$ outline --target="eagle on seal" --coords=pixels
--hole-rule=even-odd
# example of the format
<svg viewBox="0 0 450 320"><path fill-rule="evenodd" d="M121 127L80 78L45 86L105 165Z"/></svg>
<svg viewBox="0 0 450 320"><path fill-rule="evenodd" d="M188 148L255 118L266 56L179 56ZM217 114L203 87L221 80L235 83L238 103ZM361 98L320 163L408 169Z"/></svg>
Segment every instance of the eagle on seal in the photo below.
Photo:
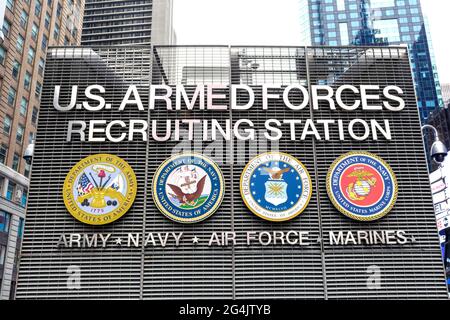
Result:
<svg viewBox="0 0 450 320"><path fill-rule="evenodd" d="M188 204L193 205L197 199L198 200L201 196L205 185L206 177L205 175L204 177L197 182L196 192L189 194L184 193L180 187L170 184L167 185L173 190L174 194L170 194L170 195L178 200L182 205L184 204Z"/></svg>

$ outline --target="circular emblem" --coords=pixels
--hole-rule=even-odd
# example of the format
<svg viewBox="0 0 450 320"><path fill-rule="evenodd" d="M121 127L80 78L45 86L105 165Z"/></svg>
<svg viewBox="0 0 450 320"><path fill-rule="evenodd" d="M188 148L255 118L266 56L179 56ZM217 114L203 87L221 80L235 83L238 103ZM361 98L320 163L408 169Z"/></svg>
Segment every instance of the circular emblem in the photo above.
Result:
<svg viewBox="0 0 450 320"><path fill-rule="evenodd" d="M327 191L333 205L343 214L355 220L362 221L374 221L380 219L389 213L395 205L398 193L398 186L396 177L390 166L382 159L376 155L366 152L350 152L335 160L328 172L327 179Z"/></svg>
<svg viewBox="0 0 450 320"><path fill-rule="evenodd" d="M223 199L225 186L222 172L212 160L205 156L193 153L186 153L174 156L162 163L156 172L153 179L153 195L154 201L160 211L171 220L182 223L196 223L204 220L211 216L219 207Z"/></svg>
<svg viewBox="0 0 450 320"><path fill-rule="evenodd" d="M256 215L263 219L275 222L279 222L291 220L301 214L306 208L312 196L312 185L310 176L305 166L298 160L290 155L276 152L261 154L249 162L242 173L240 181L240 187L242 198L249 209Z"/></svg>
<svg viewBox="0 0 450 320"><path fill-rule="evenodd" d="M107 154L99 154L87 157L76 164L70 171L65 180L63 190L63 196L65 205L70 214L76 219L84 223L91 225L103 225L111 223L123 216L131 207L135 199L137 191L137 182L135 174L133 170L126 161L116 156Z"/></svg>

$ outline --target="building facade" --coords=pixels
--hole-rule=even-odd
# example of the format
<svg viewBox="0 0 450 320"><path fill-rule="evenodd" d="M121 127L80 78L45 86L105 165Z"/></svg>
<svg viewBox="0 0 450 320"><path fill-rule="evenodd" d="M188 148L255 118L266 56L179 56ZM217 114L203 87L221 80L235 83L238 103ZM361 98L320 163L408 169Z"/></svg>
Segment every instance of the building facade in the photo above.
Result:
<svg viewBox="0 0 450 320"><path fill-rule="evenodd" d="M433 195L437 223L441 244L443 260L446 270L448 287L450 288L450 160L448 155L443 163L439 164L433 161L431 170L430 171L430 179ZM447 148L450 149L450 105L447 105L438 112L433 113L428 120L428 124L436 128L439 134L441 141L443 141ZM430 145L435 141L427 137L430 140L426 142Z"/></svg>
<svg viewBox="0 0 450 320"><path fill-rule="evenodd" d="M424 18L419 0L300 0L301 8L301 22L303 42L308 45L328 45L332 46L349 45L377 45L382 46L407 44L411 53L410 57L414 78L415 86L422 123L425 123L432 111L443 106L442 94L430 36L426 18Z"/></svg>
<svg viewBox="0 0 450 320"><path fill-rule="evenodd" d="M8 0L2 1L1 20L3 39L0 45L0 230L0 299L7 299L14 296L15 281L17 270L16 263L19 255L25 211L27 200L30 169L30 165L22 157L28 145L34 141L36 132L43 82L46 55L48 46L79 45L81 40L81 25L84 4L82 0L61 1L53 0L29 0L25 1Z"/></svg>
<svg viewBox="0 0 450 320"><path fill-rule="evenodd" d="M311 47L150 46L145 47L56 48L49 51L32 173L30 193L16 297L20 299L316 299L422 299L447 299L447 292L420 125L407 48ZM152 182L161 163L181 151L194 151L211 157L223 173L226 194L219 209L207 220L194 224L180 224L169 219L157 209ZM335 159L348 152L360 150L377 154L389 164L397 177L399 193L392 211L382 219L371 223L349 219L336 209L327 194L327 173ZM301 161L310 173L312 190L309 204L300 216L285 222L266 221L251 212L242 199L240 178L251 158L268 151L288 153ZM123 159L133 168L137 181L137 195L129 211L113 223L97 226L80 223L66 208L63 196L90 187L85 180L77 189L63 187L72 170L80 160L100 153L114 155ZM172 120L170 132L174 132L174 121L186 119L215 120L223 126L225 121L251 120L256 131L252 140L211 140L209 135L194 139L184 130L180 130L180 139L93 142L66 139L69 121L123 121L127 125L133 120L166 122ZM289 86L309 87L325 83L335 91L343 86L399 86L406 106L401 112L358 110L332 110L326 99L320 101L317 110L310 104L294 111L282 103L283 89ZM282 134L280 140L272 143L259 131L270 118L301 123L313 118L315 122L340 119L346 124L354 119L390 121L393 140L360 141L341 138L339 128L330 127L328 139L316 139L312 133L301 140L292 141L289 126L278 127ZM176 95L154 100L149 87L167 85L175 89L183 84L190 101L197 85L210 83L216 86L214 105L231 104L230 86L247 84L255 93L254 108L247 110L206 110L199 107L199 98L191 111L183 104L180 111L167 110L167 102L175 106ZM77 101L85 100L82 93L88 86L99 85L105 88L104 100L112 107L92 112L81 109L58 113L54 106L55 87L59 84L59 106L69 106L73 84L81 90ZM119 106L130 86L136 86L145 110L140 110L133 104L119 112ZM207 241L216 233L219 238L230 233L236 233L235 245ZM278 237L278 241L245 243L249 234ZM271 100L267 110L263 110L264 84L279 85L270 88ZM244 91L233 97L242 105L249 99ZM347 89L342 98L348 105L356 98ZM296 235L291 243L282 242L279 237L290 233ZM162 125L148 133L163 136L166 131ZM296 106L301 103L301 93L289 97ZM119 126L110 133L117 138L124 132ZM406 237L399 243L391 237L398 232ZM173 237L180 232L182 236L178 246ZM365 241L352 239L353 235L366 236ZM316 134L325 137L325 129L321 126ZM379 241L368 241L368 234L375 235ZM337 234L347 235L340 240L332 239ZM354 133L361 135L364 128L358 127ZM135 242L130 239L148 239ZM148 107L152 100L155 108Z"/></svg>
<svg viewBox="0 0 450 320"><path fill-rule="evenodd" d="M450 84L443 84L442 87L442 91L443 99L446 106L450 105Z"/></svg>
<svg viewBox="0 0 450 320"><path fill-rule="evenodd" d="M173 0L116 0L112 1L96 0L87 0L85 7L82 42L84 46L114 45L150 45L151 43L163 45L174 44L174 35L172 27Z"/></svg>

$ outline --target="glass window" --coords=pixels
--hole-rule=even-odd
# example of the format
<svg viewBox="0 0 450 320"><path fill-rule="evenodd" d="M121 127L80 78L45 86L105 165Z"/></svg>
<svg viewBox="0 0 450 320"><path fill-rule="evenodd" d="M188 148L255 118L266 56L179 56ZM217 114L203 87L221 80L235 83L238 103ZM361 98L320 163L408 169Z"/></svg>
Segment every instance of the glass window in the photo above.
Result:
<svg viewBox="0 0 450 320"><path fill-rule="evenodd" d="M11 86L8 92L8 94L7 101L10 106L14 106L16 97L16 90L12 87Z"/></svg>
<svg viewBox="0 0 450 320"><path fill-rule="evenodd" d="M0 232L9 232L11 216L10 214L4 211L0 210ZM0 260L0 264L2 264L1 262Z"/></svg>
<svg viewBox="0 0 450 320"><path fill-rule="evenodd" d="M436 102L433 100L428 100L430 101L426 101L426 107L431 108L435 108L436 106Z"/></svg>
<svg viewBox="0 0 450 320"><path fill-rule="evenodd" d="M58 40L59 39L60 29L59 25L56 23L55 23L53 36L55 40Z"/></svg>
<svg viewBox="0 0 450 320"><path fill-rule="evenodd" d="M36 84L35 94L39 99L42 92L42 84L38 81Z"/></svg>
<svg viewBox="0 0 450 320"><path fill-rule="evenodd" d="M35 138L35 134L34 132L30 132L29 135L28 143L31 144L34 142Z"/></svg>
<svg viewBox="0 0 450 320"><path fill-rule="evenodd" d="M16 184L10 181L8 184L7 192L6 194L6 198L11 201L12 201L16 185L14 185Z"/></svg>
<svg viewBox="0 0 450 320"><path fill-rule="evenodd" d="M4 122L3 127L3 131L6 135L10 135L12 124L12 118L10 116L6 115L3 122Z"/></svg>
<svg viewBox="0 0 450 320"><path fill-rule="evenodd" d="M0 144L0 162L1 164L5 164L6 163L7 151L8 150L7 146L2 144L1 146ZM0 183L3 183L3 181L0 181ZM0 191L1 193L1 188Z"/></svg>
<svg viewBox="0 0 450 320"><path fill-rule="evenodd" d="M6 6L9 10L13 11L14 7L14 2L16 1L12 0L6 0Z"/></svg>
<svg viewBox="0 0 450 320"><path fill-rule="evenodd" d="M411 37L412 36L406 35L405 35L401 37L403 42L410 42L412 40Z"/></svg>
<svg viewBox="0 0 450 320"><path fill-rule="evenodd" d="M4 265L6 256L6 246L2 245L0 245L0 265Z"/></svg>
<svg viewBox="0 0 450 320"><path fill-rule="evenodd" d="M45 65L45 60L42 58L41 57L39 63L38 67L38 71L39 75L43 76Z"/></svg>
<svg viewBox="0 0 450 320"><path fill-rule="evenodd" d="M51 21L51 17L49 13L47 12L46 11L45 22L44 20L44 25L47 30L49 30Z"/></svg>
<svg viewBox="0 0 450 320"><path fill-rule="evenodd" d="M374 20L373 25L374 29L379 30L380 30L380 32L377 36L377 37L382 38L387 38L387 39L390 43L395 42L399 42L400 40L400 34L399 27L397 19L387 19L385 20Z"/></svg>
<svg viewBox="0 0 450 320"><path fill-rule="evenodd" d="M31 46L29 48L27 62L28 60L28 63L32 65L34 63L35 51Z"/></svg>
<svg viewBox="0 0 450 320"><path fill-rule="evenodd" d="M24 176L28 178L30 178L31 169L31 165L29 165L29 164L25 162ZM21 205L24 207L26 206L26 199L24 204Z"/></svg>
<svg viewBox="0 0 450 320"><path fill-rule="evenodd" d="M23 238L24 224L24 219L22 218L20 218L19 223L18 232L18 236L21 240Z"/></svg>
<svg viewBox="0 0 450 320"><path fill-rule="evenodd" d="M337 0L337 9L341 11L345 10L345 0Z"/></svg>
<svg viewBox="0 0 450 320"><path fill-rule="evenodd" d="M23 28L26 28L28 20L28 15L26 11L24 10L21 11L20 19L20 23Z"/></svg>
<svg viewBox="0 0 450 320"><path fill-rule="evenodd" d="M19 124L17 128L16 137L16 142L22 145L24 136L25 128L24 126Z"/></svg>
<svg viewBox="0 0 450 320"><path fill-rule="evenodd" d="M13 78L17 80L20 74L21 64L16 60L13 62L12 73Z"/></svg>
<svg viewBox="0 0 450 320"><path fill-rule="evenodd" d="M28 102L26 98L22 97L20 107L20 115L26 117L28 108Z"/></svg>
<svg viewBox="0 0 450 320"><path fill-rule="evenodd" d="M31 36L34 41L37 41L38 35L39 29L38 31L38 27L34 22L32 26Z"/></svg>
<svg viewBox="0 0 450 320"><path fill-rule="evenodd" d="M10 32L11 26L11 24L6 18L3 23L2 30L3 33L5 37L8 37Z"/></svg>
<svg viewBox="0 0 450 320"><path fill-rule="evenodd" d="M6 57L6 49L2 47L0 47L0 64L3 65L4 65Z"/></svg>
<svg viewBox="0 0 450 320"><path fill-rule="evenodd" d="M44 35L42 39L42 50L46 51L48 43L48 37Z"/></svg>
<svg viewBox="0 0 450 320"><path fill-rule="evenodd" d="M339 25L340 31L341 45L348 45L349 43L349 38L348 27L347 23L340 23Z"/></svg>
<svg viewBox="0 0 450 320"><path fill-rule="evenodd" d="M21 202L21 206L24 207L26 207L27 202L28 192L25 188L22 192Z"/></svg>
<svg viewBox="0 0 450 320"><path fill-rule="evenodd" d="M13 157L12 169L16 171L18 171L19 167L20 159L19 155L16 152ZM12 196L11 194L11 199L8 200L12 200ZM12 193L13 195L14 190L14 188Z"/></svg>
<svg viewBox="0 0 450 320"><path fill-rule="evenodd" d="M33 125L36 125L38 116L38 109L35 107L33 107L32 116L31 120Z"/></svg>
<svg viewBox="0 0 450 320"><path fill-rule="evenodd" d="M36 0L35 5L35 15L38 17L42 16L41 15L42 9L42 5L40 1L38 0Z"/></svg>
<svg viewBox="0 0 450 320"><path fill-rule="evenodd" d="M24 38L20 35L19 34L16 42L16 46L17 50L21 53L23 52L24 40Z"/></svg>
<svg viewBox="0 0 450 320"><path fill-rule="evenodd" d="M390 7L394 7L395 5L395 0L370 0L371 9L372 8L377 8Z"/></svg>
<svg viewBox="0 0 450 320"><path fill-rule="evenodd" d="M26 71L24 79L24 88L29 91L31 87L31 78L32 78L31 74L27 71Z"/></svg>
<svg viewBox="0 0 450 320"><path fill-rule="evenodd" d="M62 7L60 3L58 1L56 14L59 19L61 17Z"/></svg>

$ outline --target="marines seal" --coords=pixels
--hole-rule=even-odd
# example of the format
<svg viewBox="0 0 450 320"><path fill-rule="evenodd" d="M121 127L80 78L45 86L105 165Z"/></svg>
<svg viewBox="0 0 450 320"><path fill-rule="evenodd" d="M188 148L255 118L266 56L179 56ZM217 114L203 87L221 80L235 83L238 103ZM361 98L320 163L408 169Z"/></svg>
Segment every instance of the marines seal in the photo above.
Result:
<svg viewBox="0 0 450 320"><path fill-rule="evenodd" d="M389 213L395 205L398 193L398 186L396 177L390 166L382 159L374 154L366 152L350 152L336 159L329 169L327 177L327 192L330 199L334 206L343 214L355 220L362 221L374 221L380 219Z"/></svg>

